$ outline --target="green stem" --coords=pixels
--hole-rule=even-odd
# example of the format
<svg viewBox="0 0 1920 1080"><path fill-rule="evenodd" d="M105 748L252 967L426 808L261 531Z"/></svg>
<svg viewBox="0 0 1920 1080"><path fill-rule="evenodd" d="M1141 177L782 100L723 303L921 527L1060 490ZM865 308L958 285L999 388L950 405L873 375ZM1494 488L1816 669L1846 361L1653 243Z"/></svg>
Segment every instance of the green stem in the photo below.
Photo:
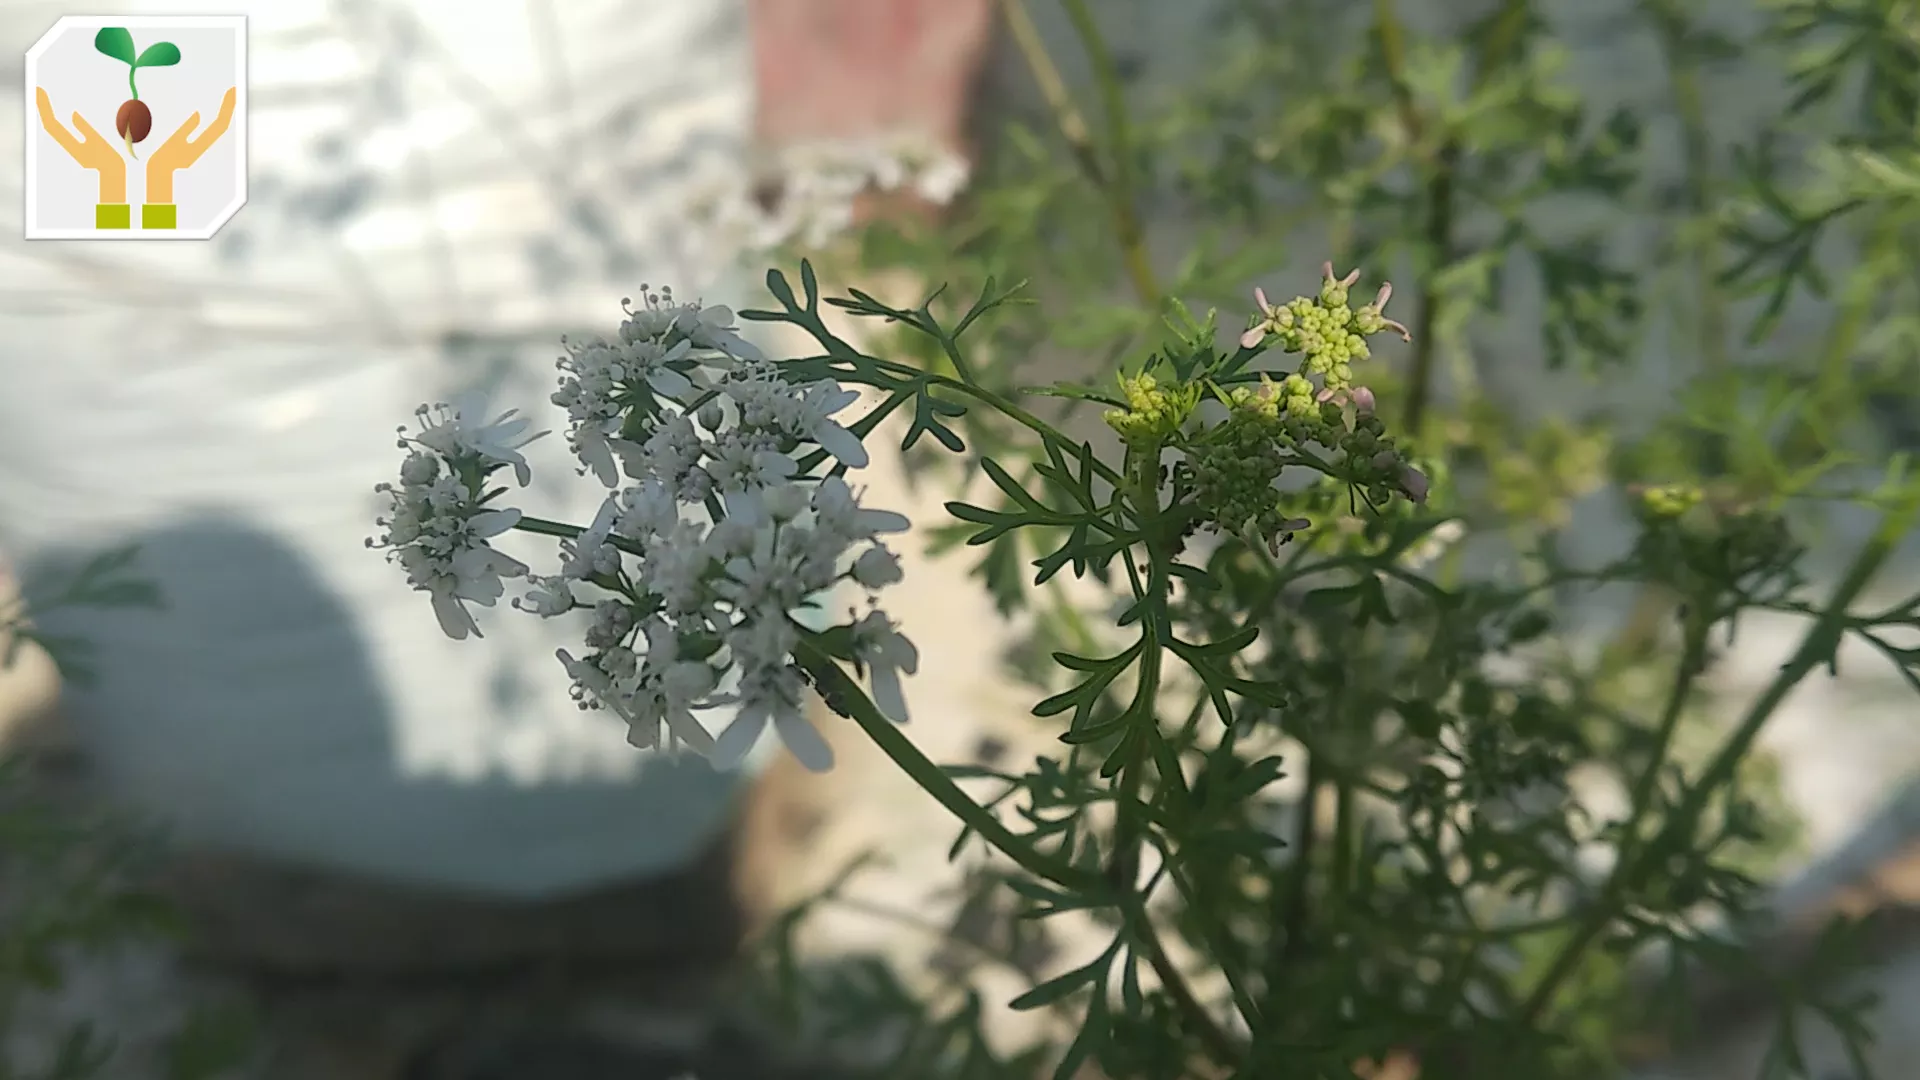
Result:
<svg viewBox="0 0 1920 1080"><path fill-rule="evenodd" d="M1374 0L1375 32L1382 63L1410 154L1417 160L1426 176L1423 186L1424 222L1422 233L1430 263L1421 273L1412 357L1402 423L1405 431L1417 437L1430 400L1434 363L1433 331L1437 318L1437 294L1433 284L1439 270L1446 266L1452 224L1452 172L1455 162L1447 146L1430 153L1425 147L1426 127L1406 74L1406 48L1395 0Z"/></svg>
<svg viewBox="0 0 1920 1080"><path fill-rule="evenodd" d="M1653 21L1670 70L1670 85L1681 124L1684 163L1683 192L1691 226L1698 228L1713 207L1712 137L1707 119L1698 66L1688 52L1684 41L1688 30L1681 7L1673 0L1645 0L1644 6ZM1717 234L1704 233L1693 240L1689 254L1693 270L1698 342L1704 371L1722 371L1728 366L1727 302L1716 273ZM1599 669L1602 678L1609 677L1649 655L1674 599L1666 589L1650 584L1643 586L1619 634L1605 647Z"/></svg>
<svg viewBox="0 0 1920 1080"><path fill-rule="evenodd" d="M1342 768L1334 783L1335 812L1331 842L1332 847L1328 886L1332 909L1338 911L1345 906L1348 886L1351 882L1356 808L1353 785Z"/></svg>
<svg viewBox="0 0 1920 1080"><path fill-rule="evenodd" d="M1094 896L1107 896L1111 891L1103 875L1072 866L1041 852L1002 824L998 817L967 795L942 769L923 754L892 722L880 714L862 689L848 677L836 661L804 634L795 649L795 662L842 705L879 748L919 786L961 820L964 825L1024 869L1061 887Z"/></svg>
<svg viewBox="0 0 1920 1080"><path fill-rule="evenodd" d="M1747 713L1661 829L1662 834L1683 836L1691 832L1720 788L1730 780L1769 719L1792 690L1817 667L1828 662L1850 622L1848 612L1920 515L1920 502L1909 496L1902 505L1887 510L1875 534L1863 547L1793 656ZM1617 904L1638 886L1650 867L1642 864L1642 854L1658 845L1637 843L1634 835L1652 800L1652 786L1664 757L1664 746L1636 787L1634 808L1626 831L1622 835L1620 856L1591 914L1559 952L1521 1009L1520 1022L1532 1025L1583 960L1586 950L1615 921ZM1686 657L1662 727L1668 740L1680 706L1677 700L1690 682L1695 657ZM1704 641L1704 627L1693 631Z"/></svg>
<svg viewBox="0 0 1920 1080"><path fill-rule="evenodd" d="M1712 141L1698 65L1685 43L1690 28L1677 0L1646 0L1646 7L1653 21L1670 71L1670 85L1681 124L1683 144L1685 206L1695 226L1713 209ZM1728 362L1726 298L1717 281L1714 236L1704 233L1690 245L1695 282L1695 292L1703 366L1710 371L1724 370Z"/></svg>
<svg viewBox="0 0 1920 1080"><path fill-rule="evenodd" d="M1629 793L1629 816L1620 832L1615 864L1587 920L1579 925L1558 954L1522 1009L1523 1022L1532 1023L1585 955L1586 948L1604 931L1630 886L1633 864L1641 849L1638 834L1653 805L1655 789L1698 674L1705 649L1708 628L1703 619L1693 618L1647 761Z"/></svg>
<svg viewBox="0 0 1920 1080"><path fill-rule="evenodd" d="M1130 905L1136 946L1145 956L1156 976L1207 1051L1217 1062L1230 1068L1238 1065L1243 1055L1242 1050L1228 1033L1213 1021L1195 995L1187 981L1173 964L1157 934L1147 919L1143 904L1136 902Z"/></svg>
<svg viewBox="0 0 1920 1080"><path fill-rule="evenodd" d="M1032 73L1078 166L1102 194L1111 215L1124 266L1140 302L1157 308L1166 296L1153 270L1135 202L1130 129L1118 69L1084 0L1066 0L1067 11L1092 65L1105 112L1112 171L1103 168L1089 129L1022 0L999 0L1011 35Z"/></svg>
<svg viewBox="0 0 1920 1080"><path fill-rule="evenodd" d="M1318 752L1309 751L1299 812L1298 826L1284 890L1276 884L1273 895L1273 924L1281 935L1280 948L1272 950L1267 975L1269 997L1273 996L1274 988L1289 978L1304 949L1314 847L1318 836L1317 805L1327 772Z"/></svg>

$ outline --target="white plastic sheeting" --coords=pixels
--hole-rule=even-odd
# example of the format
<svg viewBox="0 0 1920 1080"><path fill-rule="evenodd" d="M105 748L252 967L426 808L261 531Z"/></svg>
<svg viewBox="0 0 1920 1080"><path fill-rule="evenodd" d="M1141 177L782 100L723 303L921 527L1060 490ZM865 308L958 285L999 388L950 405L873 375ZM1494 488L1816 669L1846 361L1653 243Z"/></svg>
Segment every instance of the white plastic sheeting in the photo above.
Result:
<svg viewBox="0 0 1920 1080"><path fill-rule="evenodd" d="M417 404L475 386L558 427L565 418L547 404L560 332L609 332L642 282L727 303L729 253L702 239L684 209L739 170L748 128L751 72L742 9L726 0L228 0L223 4L119 3L138 13L244 12L251 19L251 203L211 243L7 243L0 269L0 544L31 587L62 563L132 541L171 604L165 613L65 615L51 627L98 643L101 681L70 690L64 715L112 792L173 822L179 839L378 875L503 894L540 894L670 868L715 836L740 779L637 753L607 714L576 711L554 652L579 631L501 608L479 642L449 642L399 571L365 548L377 502L371 487L398 467L394 430ZM534 514L580 521L592 515L592 484L573 478L558 434L529 450L548 478L517 504ZM70 4L0 5L0 52L12 66L4 124L23 123L21 56ZM552 543L531 538L516 551L540 567ZM3 200L4 229L18 237L18 191Z"/></svg>

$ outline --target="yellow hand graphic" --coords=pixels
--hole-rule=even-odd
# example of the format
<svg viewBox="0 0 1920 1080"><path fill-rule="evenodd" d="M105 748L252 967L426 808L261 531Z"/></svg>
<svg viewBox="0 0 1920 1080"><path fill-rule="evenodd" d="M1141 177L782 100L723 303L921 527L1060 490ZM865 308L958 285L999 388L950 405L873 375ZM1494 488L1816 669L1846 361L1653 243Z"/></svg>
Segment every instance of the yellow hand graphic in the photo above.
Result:
<svg viewBox="0 0 1920 1080"><path fill-rule="evenodd" d="M190 167L226 132L231 122L236 103L236 89L230 88L225 95L215 120L196 139L192 134L201 121L200 113L194 113L159 147L153 151L146 163L147 188L145 199L148 204L174 204L174 173Z"/></svg>
<svg viewBox="0 0 1920 1080"><path fill-rule="evenodd" d="M99 181L98 202L102 204L123 204L127 203L126 184L126 163L117 150L76 111L71 117L73 126L80 132L78 137L56 118L48 93L42 88L36 88L36 103L43 126L58 145L84 169L95 172Z"/></svg>

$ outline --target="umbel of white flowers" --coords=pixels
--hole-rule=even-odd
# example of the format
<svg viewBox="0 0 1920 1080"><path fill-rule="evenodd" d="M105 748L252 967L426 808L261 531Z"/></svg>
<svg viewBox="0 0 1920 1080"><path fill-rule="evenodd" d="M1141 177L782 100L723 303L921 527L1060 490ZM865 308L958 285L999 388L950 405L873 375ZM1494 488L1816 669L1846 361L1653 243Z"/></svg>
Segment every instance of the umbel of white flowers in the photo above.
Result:
<svg viewBox="0 0 1920 1080"><path fill-rule="evenodd" d="M869 459L858 437L833 418L858 398L831 379L798 384L738 334L728 308L675 303L670 290L647 292L642 307L628 310L616 339L568 345L553 403L568 412L567 442L587 474L611 490L590 526L561 542L556 572L542 575L491 546L496 537L524 523L522 511L500 504L508 489L492 480L504 468L524 487L532 473L520 449L543 435L513 411L489 419L473 396L418 410L418 431L400 430L400 481L376 487L390 501L368 546L384 549L416 590L428 593L442 628L456 640L481 634L469 605L493 607L513 578L529 586L513 607L548 619L581 609L589 615L579 651L558 650L581 708L610 710L624 720L636 748L689 747L722 768L737 768L769 723L806 768L827 770L834 756L802 708L808 684L793 656L805 630L795 617L843 582L865 591L868 609L844 626L882 714L900 723L909 718L898 676L916 671L919 653L878 605L877 591L901 579L900 565L880 538L910 527L903 515L862 507L858 493L826 465L864 466ZM695 714L730 707L734 717L716 736ZM803 474L799 463L817 449L824 464Z"/></svg>

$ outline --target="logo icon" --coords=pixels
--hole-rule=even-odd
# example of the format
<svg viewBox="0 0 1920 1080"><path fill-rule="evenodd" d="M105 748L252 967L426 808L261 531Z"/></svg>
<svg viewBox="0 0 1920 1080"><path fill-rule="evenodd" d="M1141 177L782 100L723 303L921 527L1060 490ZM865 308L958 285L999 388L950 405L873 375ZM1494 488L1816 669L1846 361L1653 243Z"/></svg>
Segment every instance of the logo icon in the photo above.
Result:
<svg viewBox="0 0 1920 1080"><path fill-rule="evenodd" d="M69 16L61 18L26 54L25 238L30 239L210 239L247 202L246 25L245 16Z"/></svg>

